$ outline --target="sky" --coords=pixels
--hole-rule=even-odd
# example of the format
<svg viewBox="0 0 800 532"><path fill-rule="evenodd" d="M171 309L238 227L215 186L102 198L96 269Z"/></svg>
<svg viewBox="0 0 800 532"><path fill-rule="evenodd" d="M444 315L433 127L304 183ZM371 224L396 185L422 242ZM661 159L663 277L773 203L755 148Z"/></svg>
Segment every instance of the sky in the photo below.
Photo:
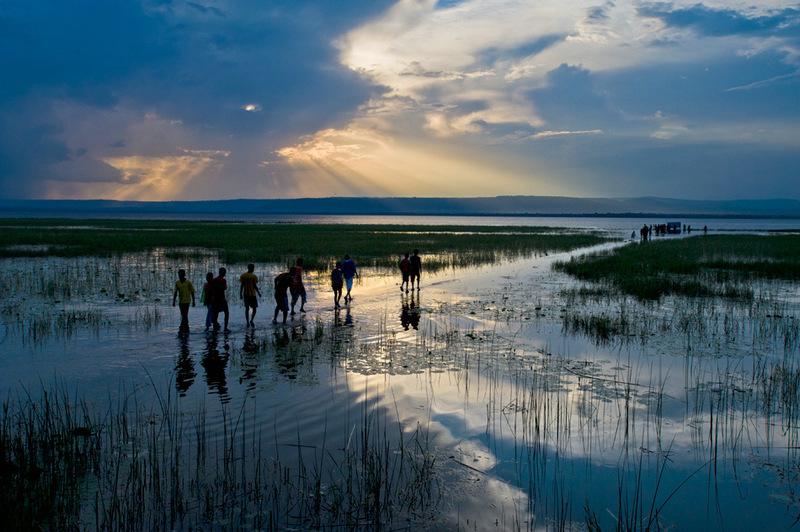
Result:
<svg viewBox="0 0 800 532"><path fill-rule="evenodd" d="M693 199L800 198L800 4L775 0L644 1L524 0L103 0L2 0L0 8L0 198L97 198L143 200L349 196L488 196L514 194L617 197L662 196Z"/></svg>

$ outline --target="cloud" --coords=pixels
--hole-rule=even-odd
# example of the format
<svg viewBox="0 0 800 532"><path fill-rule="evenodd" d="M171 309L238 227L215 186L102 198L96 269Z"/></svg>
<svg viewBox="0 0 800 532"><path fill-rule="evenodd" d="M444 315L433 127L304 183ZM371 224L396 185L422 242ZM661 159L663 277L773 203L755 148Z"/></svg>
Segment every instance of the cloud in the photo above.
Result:
<svg viewBox="0 0 800 532"><path fill-rule="evenodd" d="M592 130L582 130L572 131L568 130L554 131L548 130L537 132L526 137L533 140L552 138L556 137L575 136L598 135L603 133L603 130L599 129L594 129Z"/></svg>
<svg viewBox="0 0 800 532"><path fill-rule="evenodd" d="M588 21L593 22L603 22L609 20L609 11L615 6L614 2L609 1L601 5L593 6L588 8L586 17Z"/></svg>
<svg viewBox="0 0 800 532"><path fill-rule="evenodd" d="M665 180L669 169L691 170L685 161L702 156L704 146L712 150L701 174L693 171L691 193L717 195L734 189L718 185L731 170L726 158L740 148L765 168L764 185L797 196L786 185L800 170L790 153L800 130L800 101L796 98L800 52L797 5L781 0L765 0L754 7L746 0L678 0L668 3L593 0L521 2L517 0L345 0L333 3L298 0L133 1L110 5L73 0L34 2L7 0L0 22L0 71L14 73L0 87L0 194L9 197L102 195L135 198L195 198L390 193L474 195L480 193L622 194L651 192L654 157Z"/></svg>
<svg viewBox="0 0 800 532"><path fill-rule="evenodd" d="M239 153L226 160L245 190L264 177L257 164L243 168L237 164L262 158L265 150L346 117L378 89L337 62L333 38L388 6L388 0L331 6L309 1L273 2L268 5L256 1L168 2L149 0L99 4L74 0L31 2L8 0L0 17L0 71L15 73L0 84L0 194L7 196L43 195L46 181L119 179L119 172L102 161L110 157L171 157L182 148L235 150L235 145L261 151L260 155ZM157 135L161 144L137 138L147 115L156 116L173 138ZM102 128L106 137L92 145L81 161L68 161L69 154ZM64 116L63 109L80 107L85 117ZM23 150L14 137L28 138ZM220 195L229 192L218 185Z"/></svg>
<svg viewBox="0 0 800 532"><path fill-rule="evenodd" d="M725 89L726 92L753 90L770 86L776 83L788 80L798 80L798 72L791 72L791 73L774 76L763 80L760 80L745 84L732 87Z"/></svg>
<svg viewBox="0 0 800 532"><path fill-rule="evenodd" d="M187 1L186 4L190 7L205 15L205 14L209 14L214 15L220 17L225 17L225 13L220 9L216 7L202 4L194 2Z"/></svg>
<svg viewBox="0 0 800 532"><path fill-rule="evenodd" d="M765 14L754 13L750 14L732 9L718 8L711 8L699 3L689 7L681 7L677 8L672 4L664 2L644 4L638 8L639 15L659 19L666 25L678 28L690 28L699 33L715 37L748 34L777 34L790 33L796 36L800 35L800 9L790 8L772 10Z"/></svg>

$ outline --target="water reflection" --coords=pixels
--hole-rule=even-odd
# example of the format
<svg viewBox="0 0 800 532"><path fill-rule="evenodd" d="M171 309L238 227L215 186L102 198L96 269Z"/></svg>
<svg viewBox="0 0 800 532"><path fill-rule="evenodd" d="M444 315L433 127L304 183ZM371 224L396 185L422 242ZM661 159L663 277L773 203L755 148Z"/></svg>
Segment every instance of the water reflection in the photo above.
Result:
<svg viewBox="0 0 800 532"><path fill-rule="evenodd" d="M256 380L259 361L260 344L256 341L254 329L247 329L244 338L239 362L242 372L238 382L245 385L246 392L251 392L256 389L257 379Z"/></svg>
<svg viewBox="0 0 800 532"><path fill-rule="evenodd" d="M403 329L407 331L410 327L418 331L420 319L419 296L413 293L409 294L405 294L401 295L402 300L401 307L401 314L400 318Z"/></svg>
<svg viewBox="0 0 800 532"><path fill-rule="evenodd" d="M195 365L191 355L188 339L188 335L182 334L178 336L179 340L179 354L175 369L176 374L175 379L176 387L180 397L185 397L186 393L193 383L196 376Z"/></svg>
<svg viewBox="0 0 800 532"><path fill-rule="evenodd" d="M230 347L228 341L228 334L222 335L222 344L220 349L220 335L214 332L207 335L207 344L202 357L201 364L205 371L205 376L208 389L210 393L219 395L221 402L227 403L230 399L225 371L230 357Z"/></svg>
<svg viewBox="0 0 800 532"><path fill-rule="evenodd" d="M306 331L306 327L303 322L301 325L293 327L288 331L286 328L276 329L273 334L273 343L275 350L274 362L278 372L289 380L296 380L305 366L307 370L311 370L313 353L310 355L301 345L304 341Z"/></svg>
<svg viewBox="0 0 800 532"><path fill-rule="evenodd" d="M342 316L342 309L335 309L334 314L331 331L331 356L335 357L346 354L347 347L352 344L354 325L350 307L346 307L344 319Z"/></svg>

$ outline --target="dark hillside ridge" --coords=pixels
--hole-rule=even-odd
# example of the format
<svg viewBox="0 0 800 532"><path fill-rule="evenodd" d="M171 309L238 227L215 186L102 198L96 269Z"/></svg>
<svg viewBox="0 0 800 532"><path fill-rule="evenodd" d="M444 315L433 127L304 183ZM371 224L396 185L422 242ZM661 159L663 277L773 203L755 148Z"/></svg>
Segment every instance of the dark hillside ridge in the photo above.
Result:
<svg viewBox="0 0 800 532"><path fill-rule="evenodd" d="M285 199L249 199L145 202L141 201L89 200L24 200L0 199L0 216L85 216L206 214L213 215L257 214L266 215L427 215L488 216L619 216L660 215L800 218L800 200L786 199L733 200L713 201L650 197L628 198L580 198L549 196L499 196L491 197L456 198L376 197L340 197Z"/></svg>

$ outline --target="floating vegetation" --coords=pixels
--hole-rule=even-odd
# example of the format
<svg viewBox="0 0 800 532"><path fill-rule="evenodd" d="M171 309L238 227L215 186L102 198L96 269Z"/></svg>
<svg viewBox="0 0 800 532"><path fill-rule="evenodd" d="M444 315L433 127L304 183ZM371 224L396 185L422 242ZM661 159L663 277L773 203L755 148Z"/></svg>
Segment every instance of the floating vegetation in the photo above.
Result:
<svg viewBox="0 0 800 532"><path fill-rule="evenodd" d="M768 236L746 235L715 235L626 245L607 252L585 255L555 264L555 268L583 280L608 283L619 290L643 300L656 300L666 295L676 295L694 297L721 297L731 299L751 300L754 296L752 281L756 279L800 280L800 235L782 234Z"/></svg>
<svg viewBox="0 0 800 532"><path fill-rule="evenodd" d="M521 257L555 251L565 251L609 241L609 237L596 233L545 227L470 227L468 231L458 226L415 226L320 224L256 224L213 222L107 220L87 221L77 228L72 220L2 220L3 230L0 234L0 256L16 257L69 256L113 256L128 253L139 253L161 248L172 258L201 260L217 253L220 260L228 264L254 262L285 263L303 255L307 269L327 269L333 261L348 253L365 266L395 268L401 253L419 247L426 255L439 255L438 259L425 262L426 271L488 263L512 257Z"/></svg>

